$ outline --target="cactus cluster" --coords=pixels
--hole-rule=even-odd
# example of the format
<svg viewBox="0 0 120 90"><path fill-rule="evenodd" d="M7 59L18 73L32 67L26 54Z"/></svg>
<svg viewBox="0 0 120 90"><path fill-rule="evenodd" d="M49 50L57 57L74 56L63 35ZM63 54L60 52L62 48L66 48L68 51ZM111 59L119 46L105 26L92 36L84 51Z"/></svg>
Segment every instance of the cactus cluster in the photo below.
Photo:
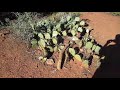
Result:
<svg viewBox="0 0 120 90"><path fill-rule="evenodd" d="M92 56L90 55L95 55L95 54L99 55L99 52L101 48L96 42L95 44L95 40L91 37L90 32L91 31L86 25L86 21L81 19L78 17L68 15L65 19L65 17L61 17L61 19L55 21L45 20L38 22L35 28L34 35L34 37L32 37L31 44L33 46L37 46L46 54L43 54L42 59L42 60L47 57L47 59L44 60L51 58L53 54L54 53L58 51L67 50L66 52L71 55L74 59L74 60L78 60L78 61L82 62L84 67L88 68L89 59L88 57ZM74 44L77 45L78 48L83 50L82 52L80 51L76 53L75 49L73 48ZM68 45L69 45L68 49L66 49L64 41L67 37L69 41ZM48 57L49 52L52 53L50 57ZM89 56L85 56L88 55L85 53L90 53Z"/></svg>

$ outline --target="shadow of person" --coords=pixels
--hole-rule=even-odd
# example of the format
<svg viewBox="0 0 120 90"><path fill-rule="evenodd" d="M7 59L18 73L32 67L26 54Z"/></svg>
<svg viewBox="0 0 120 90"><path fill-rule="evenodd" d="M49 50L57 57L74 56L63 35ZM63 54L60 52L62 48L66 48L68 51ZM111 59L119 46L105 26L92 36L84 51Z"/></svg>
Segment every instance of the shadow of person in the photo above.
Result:
<svg viewBox="0 0 120 90"><path fill-rule="evenodd" d="M117 34L114 40L108 40L107 42L101 50L100 53L101 58L104 54L105 58L106 59L101 60L101 64L99 68L97 69L92 78L120 78L120 34ZM113 42L116 44L112 45L108 45L111 44Z"/></svg>

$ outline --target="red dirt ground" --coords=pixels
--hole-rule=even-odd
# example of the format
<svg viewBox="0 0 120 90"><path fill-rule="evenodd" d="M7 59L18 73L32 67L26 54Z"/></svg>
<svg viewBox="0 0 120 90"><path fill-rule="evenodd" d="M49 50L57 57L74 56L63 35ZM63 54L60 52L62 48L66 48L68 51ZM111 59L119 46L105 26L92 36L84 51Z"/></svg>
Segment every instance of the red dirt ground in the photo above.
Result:
<svg viewBox="0 0 120 90"><path fill-rule="evenodd" d="M94 36L98 43L101 43L99 44L103 45L108 41L106 40L113 39L114 39L116 35L120 33L120 17L118 16L112 16L111 14L99 12L84 12L83 14L82 12L81 18L89 19L90 21L89 25L91 25L89 26L95 30L93 32L92 30L92 35Z"/></svg>
<svg viewBox="0 0 120 90"><path fill-rule="evenodd" d="M88 71L81 71L83 70L79 65L72 61L71 60L70 64L65 67L61 70L60 71L56 70L56 67L42 64L41 62L32 58L32 53L29 53L29 51L26 44L18 38L14 38L12 34L8 32L10 30L3 30L5 31L0 31L0 78L91 78L93 75L96 69L94 64L91 65L90 69L89 69L91 73L88 73ZM81 18L85 19L89 19L90 21L89 23L90 27L94 28L94 30L92 33L92 34L99 43L103 45L105 44L107 40L115 38L116 34L120 33L120 17L113 16L106 13L98 12L84 12L83 14L82 12Z"/></svg>

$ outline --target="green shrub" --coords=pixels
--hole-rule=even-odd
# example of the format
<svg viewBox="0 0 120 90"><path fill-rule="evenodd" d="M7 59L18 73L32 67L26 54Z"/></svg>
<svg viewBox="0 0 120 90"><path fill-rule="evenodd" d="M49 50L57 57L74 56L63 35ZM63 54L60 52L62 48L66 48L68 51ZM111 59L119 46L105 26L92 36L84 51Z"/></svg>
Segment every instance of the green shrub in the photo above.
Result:
<svg viewBox="0 0 120 90"><path fill-rule="evenodd" d="M112 15L116 16L120 16L120 12L111 12Z"/></svg>

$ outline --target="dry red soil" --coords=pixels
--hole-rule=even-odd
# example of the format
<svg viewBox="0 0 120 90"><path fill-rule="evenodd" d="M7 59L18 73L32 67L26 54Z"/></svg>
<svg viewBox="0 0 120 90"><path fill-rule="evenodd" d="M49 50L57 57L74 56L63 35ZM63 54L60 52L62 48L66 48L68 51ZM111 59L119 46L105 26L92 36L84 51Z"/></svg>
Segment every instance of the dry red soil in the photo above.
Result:
<svg viewBox="0 0 120 90"><path fill-rule="evenodd" d="M85 18L90 20L90 24L89 22L90 27L94 29L94 31L92 31L92 35L94 36L98 43L101 43L99 44L103 45L108 41L106 40L113 39L114 39L116 35L120 33L120 17L118 16L113 16L107 13L97 12L84 12L83 14L82 12L81 18Z"/></svg>
<svg viewBox="0 0 120 90"><path fill-rule="evenodd" d="M96 69L94 64L92 64L88 72L88 70L86 71L80 67L79 62L77 65L75 62L71 61L68 66L65 67L61 70L60 71L56 69L56 67L48 65L45 65L39 61L35 59L32 58L33 54L29 52L29 49L28 49L26 44L18 38L16 38L8 31L10 30L1 30L0 33L0 78L92 78ZM83 14L82 12L81 18L90 20L89 23L90 27L94 29L94 30L92 33L92 34L98 42L99 43L102 45L103 45L110 39L114 39L116 35L120 33L120 17L114 16L111 15L106 13L100 12L84 12Z"/></svg>

